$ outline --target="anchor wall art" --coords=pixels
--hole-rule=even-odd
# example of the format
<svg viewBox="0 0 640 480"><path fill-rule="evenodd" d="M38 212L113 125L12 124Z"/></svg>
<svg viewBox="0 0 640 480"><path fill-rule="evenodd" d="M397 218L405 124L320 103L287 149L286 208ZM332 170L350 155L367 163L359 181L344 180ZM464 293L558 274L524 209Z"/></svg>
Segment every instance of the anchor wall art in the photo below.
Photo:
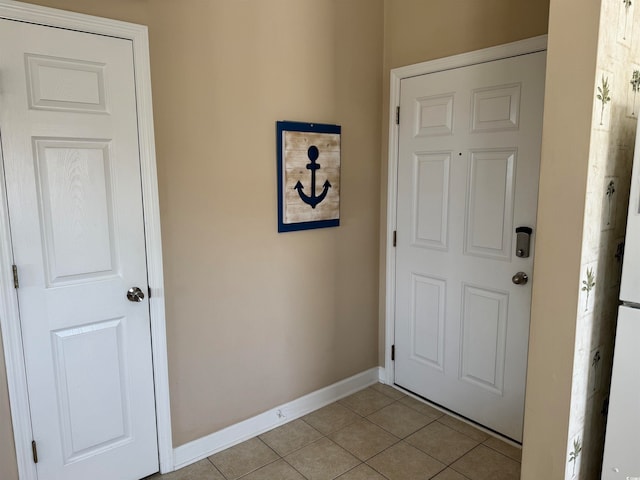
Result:
<svg viewBox="0 0 640 480"><path fill-rule="evenodd" d="M340 177L340 147L341 127L336 125L282 121L276 123L277 138L278 202L278 231L282 232L339 226Z"/></svg>

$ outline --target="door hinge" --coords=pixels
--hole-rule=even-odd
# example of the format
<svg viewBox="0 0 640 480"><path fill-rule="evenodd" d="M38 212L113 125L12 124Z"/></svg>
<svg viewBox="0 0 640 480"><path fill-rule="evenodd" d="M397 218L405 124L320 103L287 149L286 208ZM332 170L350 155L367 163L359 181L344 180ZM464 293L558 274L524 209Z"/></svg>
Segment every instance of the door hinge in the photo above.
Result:
<svg viewBox="0 0 640 480"><path fill-rule="evenodd" d="M38 464L38 458L36 442L34 439L32 442L32 449L33 459L34 463Z"/></svg>
<svg viewBox="0 0 640 480"><path fill-rule="evenodd" d="M12 268L14 284L14 288L19 288L18 270L16 265L13 265Z"/></svg>
<svg viewBox="0 0 640 480"><path fill-rule="evenodd" d="M151 297L151 288L152 287L148 286L148 299L152 298Z"/></svg>
<svg viewBox="0 0 640 480"><path fill-rule="evenodd" d="M391 360L394 361L395 361L395 345L392 345L391 348Z"/></svg>
<svg viewBox="0 0 640 480"><path fill-rule="evenodd" d="M400 119L400 106L397 106L396 109L396 125L399 125Z"/></svg>
<svg viewBox="0 0 640 480"><path fill-rule="evenodd" d="M393 234L393 247L396 247L397 243L397 231L394 231Z"/></svg>

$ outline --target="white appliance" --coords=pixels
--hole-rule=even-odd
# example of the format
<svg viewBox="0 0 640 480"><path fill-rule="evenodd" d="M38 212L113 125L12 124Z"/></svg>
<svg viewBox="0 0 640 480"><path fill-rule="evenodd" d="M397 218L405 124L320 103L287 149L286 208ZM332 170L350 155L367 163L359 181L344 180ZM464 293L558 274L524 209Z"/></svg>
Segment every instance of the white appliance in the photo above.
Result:
<svg viewBox="0 0 640 480"><path fill-rule="evenodd" d="M607 422L602 476L602 480L640 480L640 128L637 135L631 188L620 297L622 303L619 307L608 418Z"/></svg>

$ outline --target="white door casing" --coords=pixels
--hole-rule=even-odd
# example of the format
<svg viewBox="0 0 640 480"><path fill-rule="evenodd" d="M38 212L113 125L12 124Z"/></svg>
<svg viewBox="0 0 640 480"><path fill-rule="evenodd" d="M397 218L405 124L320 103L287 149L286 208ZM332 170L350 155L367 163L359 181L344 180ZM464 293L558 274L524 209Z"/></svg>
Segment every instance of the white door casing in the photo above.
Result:
<svg viewBox="0 0 640 480"><path fill-rule="evenodd" d="M530 285L514 286L510 277L519 270L532 274L532 259L515 258L515 226L535 226L535 217L544 76L544 53L502 60L502 73L494 75L495 66L484 62L543 49L545 38L540 38L408 68L396 77L394 98L401 107L401 127L391 126L389 197L389 231L398 230L397 248L387 254L387 346L396 342L395 368L387 368L387 379L515 439L521 440L530 299ZM394 200L396 172L398 188L397 205ZM533 132L533 143L520 132ZM431 67L434 74L419 76ZM519 114L519 106L529 111Z"/></svg>
<svg viewBox="0 0 640 480"><path fill-rule="evenodd" d="M52 84L53 74L60 67L68 73L65 82L82 84L83 80L104 78L105 82L118 80L111 66L106 67L98 62L73 62L65 55L55 54L55 50L50 51L51 55L33 54L19 60L23 76L29 71L32 78L29 120L39 122L32 133L35 138L26 140L15 134L19 122L11 122L10 128L2 132L7 178L28 184L29 170L17 171L7 152L22 148L26 152L33 152L38 159L30 164L32 178L39 177L42 190L36 209L42 210L38 218L50 223L42 240L49 248L40 249L40 254L46 258L46 271L42 272L50 290L62 291L62 297L39 296L49 303L44 311L48 314L56 310L51 306L74 307L63 312L64 317L82 316L83 296L74 291L82 277L94 286L99 285L105 292L109 276L112 280L135 262L130 258L119 257L124 251L117 251L118 241L104 242L99 239L101 226L129 236L127 224L114 213L114 203L126 200L117 198L128 182L136 183L139 193L141 171L144 202L144 227L147 235L139 237L138 244L132 252L144 270L145 262L149 265L148 281L152 294L149 303L130 305L150 312L153 343L153 381L150 369L145 374L148 378L145 409L156 403L158 432L157 441L160 451L160 467L163 472L173 470L168 398L161 251L151 109L146 28L123 23L11 2L1 1L0 6L0 17L9 18L112 36L116 38L76 33L98 41L98 45L86 45L100 51L99 41L115 42L125 46L129 53L124 55L124 61L135 66L135 92L132 84L123 100L133 109L133 117L128 121L133 133L125 142L136 156L139 142L140 163L133 175L118 176L112 167L121 152L109 142L108 131L99 132L107 123L107 115L101 114L93 115L97 120L87 123L73 135L66 131L62 121L48 130L43 126L65 109L55 111L60 105L49 99L56 97L68 103L74 98L80 101L65 115L80 118L82 110L88 108L101 109L117 100L108 96L116 90L102 89L104 84L96 90L78 88L66 91L64 83ZM31 457L31 423L29 417L26 374L32 367L29 363L29 345L25 348L27 355L27 371L22 364L21 331L19 321L16 294L12 284L8 207L4 202L6 194L3 190L0 224L2 251L1 263L2 327L19 472L21 478L30 479L37 476ZM107 356L115 354L122 360L127 349L143 356L145 348L152 348L149 344L137 353L134 345L125 345L130 333L122 328L126 321L135 318L136 310L128 310L123 314L109 313L106 318L84 319L85 325L77 329L70 329L61 323L52 335L54 354L48 357L59 359L55 368L61 376L64 372L61 351L70 356L83 353L78 338L95 339L94 349ZM55 210L68 211L76 199L75 195L83 195L91 201L85 205L93 205L93 214L106 222L92 224L94 238L84 244L90 246L89 256L79 257L74 250L52 252L52 240L56 240L59 248L62 238L89 218L81 209L76 209L75 225L69 218L63 219L63 228L58 228L49 221ZM111 445L103 444L103 450L108 450L116 444L129 442L125 431L118 439L118 432L111 428L119 422L102 422L102 429L83 429L82 419L67 419L67 426L74 425L75 443L69 441L69 428L61 443L70 464L82 464L78 459L89 455L86 447L102 440L91 436L99 432L112 441ZM110 377L112 387L104 389L103 396L108 398L125 380L117 376L124 372L126 376L133 375L122 363L119 368L108 372L112 377L102 375L102 384L90 378L75 377L83 385L83 389L74 389L72 383L74 371L68 370L67 405L82 400L88 382L94 386L107 385ZM3 38L3 44L34 42L40 35L28 29L52 30L67 36L70 32L3 20L7 24L21 25L29 31L19 40L11 37ZM38 281L37 267L20 265L20 273L23 284L19 295L29 295L30 286ZM111 419L121 418L120 426L130 428L138 421L128 412L113 412ZM64 178L69 173L72 189L56 191L54 178ZM119 392L134 404L145 395L133 391ZM139 275L132 281L146 291L147 280ZM102 273L94 274L86 273L78 275L82 268L88 266ZM31 392L33 414L39 408L33 400L34 395L43 394L44 390ZM24 309L23 316L29 316L28 302L21 298L20 307ZM15 233L21 230L20 220L14 215L12 219ZM120 350L110 351L104 346L110 341L114 345L120 343ZM135 328L149 331L149 319L143 321ZM147 443L153 451L157 447L155 434ZM3 91L5 102L15 101L11 93ZM17 198L10 185L8 194L10 203ZM142 223L139 198L135 218ZM48 350L43 337L37 346ZM3 80L11 81L3 66ZM90 234L86 227L84 231L76 230L80 235ZM109 198L111 187L119 193ZM78 336L72 335L85 329L86 333ZM147 430L154 428L147 418ZM155 401L152 396L154 386L156 391ZM56 264L55 258L66 260ZM116 295L124 299L124 291ZM74 171L68 166L81 167ZM25 245L32 239L25 237ZM125 310L130 307L125 299ZM108 272L110 259L112 272ZM82 413L90 414L90 408ZM101 396L94 390L97 399ZM45 453L40 451L41 460Z"/></svg>

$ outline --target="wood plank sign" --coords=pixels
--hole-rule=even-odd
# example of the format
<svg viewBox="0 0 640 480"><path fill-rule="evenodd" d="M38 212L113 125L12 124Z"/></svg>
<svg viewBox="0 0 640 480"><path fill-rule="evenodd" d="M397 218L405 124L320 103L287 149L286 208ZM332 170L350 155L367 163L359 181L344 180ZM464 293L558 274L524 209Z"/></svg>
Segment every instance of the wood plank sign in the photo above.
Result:
<svg viewBox="0 0 640 480"><path fill-rule="evenodd" d="M281 121L277 121L278 212L278 231L282 232L339 226L340 174L340 147L341 127L336 125Z"/></svg>

